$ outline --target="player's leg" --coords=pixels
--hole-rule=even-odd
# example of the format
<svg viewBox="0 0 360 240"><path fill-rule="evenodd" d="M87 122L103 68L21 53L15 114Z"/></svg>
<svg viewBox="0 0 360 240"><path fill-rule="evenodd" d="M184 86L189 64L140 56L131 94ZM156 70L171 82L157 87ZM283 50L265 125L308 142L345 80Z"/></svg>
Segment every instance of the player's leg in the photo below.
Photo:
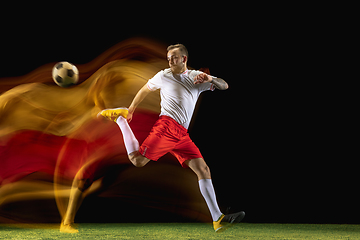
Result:
<svg viewBox="0 0 360 240"><path fill-rule="evenodd" d="M139 144L127 121L124 117L120 116L116 121L122 132L126 149L127 151L129 160L133 163L134 166L138 167L142 167L146 165L150 160L139 153Z"/></svg>
<svg viewBox="0 0 360 240"><path fill-rule="evenodd" d="M194 171L198 178L198 180L205 179L211 179L211 175L210 170L203 158L193 158L195 159L188 160L185 162L189 167L190 169Z"/></svg>
<svg viewBox="0 0 360 240"><path fill-rule="evenodd" d="M188 168L192 169L197 176L201 194L202 194L207 204L211 214L213 221L216 221L223 215L220 210L218 206L214 189L212 183L211 177L210 170L203 158L196 158L194 159L189 160L185 163L190 167Z"/></svg>
<svg viewBox="0 0 360 240"><path fill-rule="evenodd" d="M103 189L103 177L93 182L89 181L89 179L84 179L78 180L75 178L73 182L73 185L70 193L68 207L60 227L60 231L66 233L76 233L79 231L73 227L75 216L82 203L83 199L90 194L93 194Z"/></svg>
<svg viewBox="0 0 360 240"><path fill-rule="evenodd" d="M129 160L137 167L142 167L146 165L150 160L142 155L138 152L139 148L139 144L126 119L128 113L128 109L126 108L117 108L113 109L105 109L98 114L104 117L117 123L123 135L123 136L125 147L127 151Z"/></svg>
<svg viewBox="0 0 360 240"><path fill-rule="evenodd" d="M133 164L134 166L138 167L142 167L146 165L146 164L151 160L147 158L140 154L139 151L135 151L128 155L129 159Z"/></svg>
<svg viewBox="0 0 360 240"><path fill-rule="evenodd" d="M89 181L85 180L86 179L79 180L75 178L73 182L72 188L70 193L68 206L63 220L60 227L60 231L66 233L76 233L79 231L72 226L74 222L75 216L78 209L83 199L83 193L89 186Z"/></svg>
<svg viewBox="0 0 360 240"><path fill-rule="evenodd" d="M240 212L232 214L228 214L226 215L222 214L218 206L215 193L212 182L210 170L203 158L195 158L185 162L194 172L198 176L200 191L204 198L207 204L211 214L213 221L214 229L217 233L224 230L232 224L240 222L245 216L245 212Z"/></svg>

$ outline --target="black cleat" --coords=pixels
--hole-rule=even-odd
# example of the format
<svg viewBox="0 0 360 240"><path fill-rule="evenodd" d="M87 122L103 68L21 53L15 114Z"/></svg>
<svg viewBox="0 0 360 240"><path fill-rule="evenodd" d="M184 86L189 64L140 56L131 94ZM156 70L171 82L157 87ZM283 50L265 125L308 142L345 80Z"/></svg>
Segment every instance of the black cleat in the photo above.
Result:
<svg viewBox="0 0 360 240"><path fill-rule="evenodd" d="M238 223L242 221L242 220L245 216L245 212L243 211L237 213L224 215L224 214L216 221L213 222L215 232L221 232L232 226L234 223Z"/></svg>

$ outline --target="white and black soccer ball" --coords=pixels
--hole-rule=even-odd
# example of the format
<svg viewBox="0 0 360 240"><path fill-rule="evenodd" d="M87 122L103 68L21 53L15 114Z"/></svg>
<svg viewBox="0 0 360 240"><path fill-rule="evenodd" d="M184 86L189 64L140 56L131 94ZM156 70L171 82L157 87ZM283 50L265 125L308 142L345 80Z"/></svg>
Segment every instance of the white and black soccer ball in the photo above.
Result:
<svg viewBox="0 0 360 240"><path fill-rule="evenodd" d="M55 83L61 87L68 87L73 85L77 83L78 81L79 76L79 72L76 66L68 62L64 61L62 62L56 63L52 71L52 76Z"/></svg>

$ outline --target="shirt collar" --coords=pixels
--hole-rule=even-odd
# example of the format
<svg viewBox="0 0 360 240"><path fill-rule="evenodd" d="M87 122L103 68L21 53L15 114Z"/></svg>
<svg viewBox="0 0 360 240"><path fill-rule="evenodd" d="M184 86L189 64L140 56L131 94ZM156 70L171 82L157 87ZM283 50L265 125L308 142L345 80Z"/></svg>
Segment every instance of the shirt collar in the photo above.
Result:
<svg viewBox="0 0 360 240"><path fill-rule="evenodd" d="M188 69L187 69L182 73L180 74L187 74L188 73Z"/></svg>

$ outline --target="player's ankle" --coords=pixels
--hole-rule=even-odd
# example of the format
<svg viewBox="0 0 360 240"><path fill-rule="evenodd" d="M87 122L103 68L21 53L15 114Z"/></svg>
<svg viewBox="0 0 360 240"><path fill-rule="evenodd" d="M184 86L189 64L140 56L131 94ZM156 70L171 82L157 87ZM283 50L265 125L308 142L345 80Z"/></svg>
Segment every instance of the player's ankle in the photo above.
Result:
<svg viewBox="0 0 360 240"><path fill-rule="evenodd" d="M65 225L70 225L72 222L66 219L63 221L64 226Z"/></svg>

